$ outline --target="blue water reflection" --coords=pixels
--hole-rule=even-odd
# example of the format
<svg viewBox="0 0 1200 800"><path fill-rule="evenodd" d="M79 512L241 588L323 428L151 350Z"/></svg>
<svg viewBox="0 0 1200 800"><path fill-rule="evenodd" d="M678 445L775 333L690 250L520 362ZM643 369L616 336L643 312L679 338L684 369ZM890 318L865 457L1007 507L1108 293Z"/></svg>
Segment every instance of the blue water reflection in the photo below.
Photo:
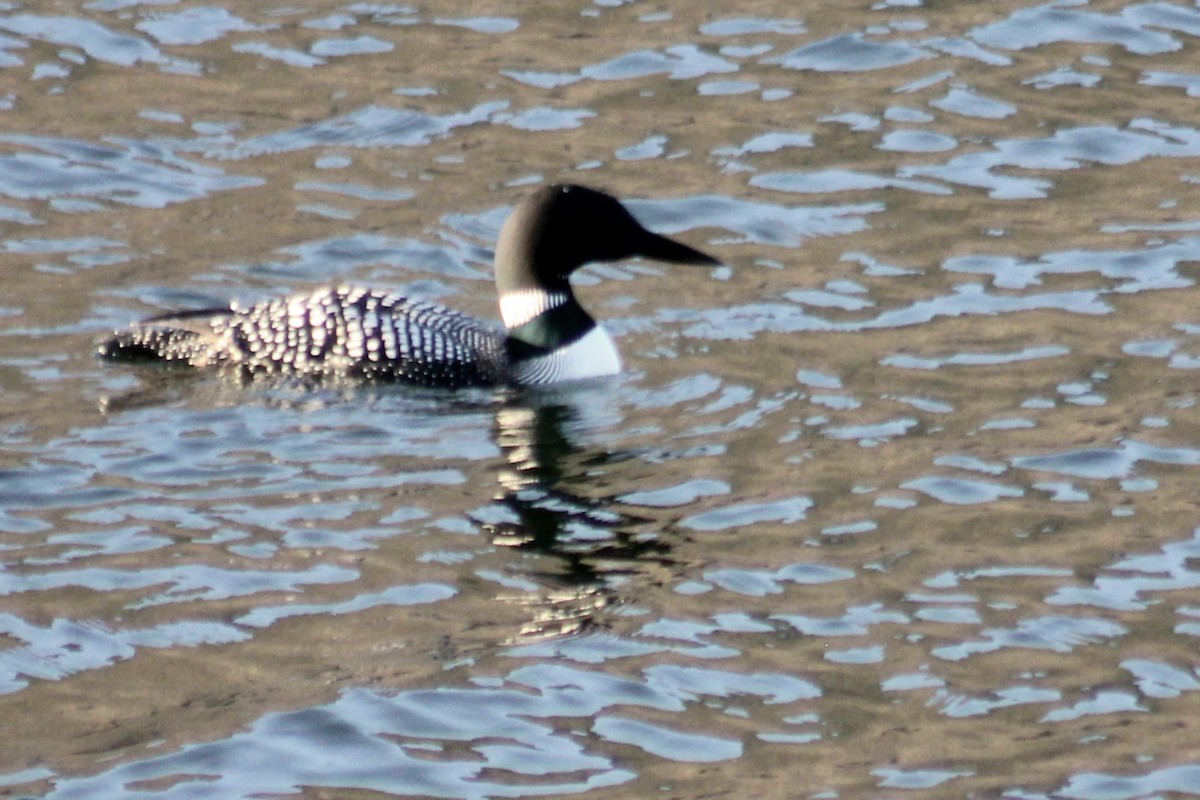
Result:
<svg viewBox="0 0 1200 800"><path fill-rule="evenodd" d="M93 197L144 208L160 208L173 203L187 202L214 192L261 185L262 178L228 175L220 170L184 161L169 150L150 143L127 142L122 146L105 146L63 139L17 135L0 137L3 142L24 148L40 150L41 154L25 152L0 156L3 177L0 181L0 195L21 200Z"/></svg>

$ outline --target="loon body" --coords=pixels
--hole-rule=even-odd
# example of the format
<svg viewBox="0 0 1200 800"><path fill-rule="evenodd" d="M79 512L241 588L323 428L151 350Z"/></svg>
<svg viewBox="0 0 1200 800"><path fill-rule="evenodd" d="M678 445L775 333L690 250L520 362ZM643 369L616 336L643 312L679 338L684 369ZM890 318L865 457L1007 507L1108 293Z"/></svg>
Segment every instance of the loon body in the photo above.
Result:
<svg viewBox="0 0 1200 800"><path fill-rule="evenodd" d="M567 277L584 264L641 256L669 262L711 265L720 263L704 253L643 228L613 196L580 186L556 185L543 188L519 204L502 227L495 254L495 276L504 330L438 304L379 291L340 287L239 307L208 309L156 316L117 332L99 346L101 356L127 360L160 360L198 367L225 366L266 373L375 379L451 388L510 384L530 385L610 375L620 371L620 359L612 339L577 302Z"/></svg>

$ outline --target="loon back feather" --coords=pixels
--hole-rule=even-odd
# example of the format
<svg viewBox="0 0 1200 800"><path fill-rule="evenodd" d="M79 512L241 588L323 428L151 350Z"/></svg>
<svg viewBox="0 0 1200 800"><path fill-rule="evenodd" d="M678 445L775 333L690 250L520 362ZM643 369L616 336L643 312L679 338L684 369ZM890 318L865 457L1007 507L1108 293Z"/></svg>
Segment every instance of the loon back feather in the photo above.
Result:
<svg viewBox="0 0 1200 800"><path fill-rule="evenodd" d="M216 362L202 358L206 353L214 356L218 353L206 339L212 336L212 320L232 314L230 308L211 308L159 315L133 324L127 329L115 332L99 346L98 351L101 356L115 360L183 362L190 366L205 366Z"/></svg>
<svg viewBox="0 0 1200 800"><path fill-rule="evenodd" d="M226 365L258 373L300 373L308 375L348 375L434 386L461 387L502 383L506 365L504 335L476 319L437 304L374 291L342 287L265 301L243 309L225 308L164 315L145 320L113 335L99 348L102 355L115 360L159 360L199 367Z"/></svg>

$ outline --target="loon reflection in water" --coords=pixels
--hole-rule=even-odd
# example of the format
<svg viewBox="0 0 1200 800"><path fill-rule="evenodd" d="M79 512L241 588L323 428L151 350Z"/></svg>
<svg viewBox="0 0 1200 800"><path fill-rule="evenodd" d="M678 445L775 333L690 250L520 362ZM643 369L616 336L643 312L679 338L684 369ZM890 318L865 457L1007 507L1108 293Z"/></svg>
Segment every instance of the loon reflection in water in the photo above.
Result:
<svg viewBox="0 0 1200 800"><path fill-rule="evenodd" d="M125 360L158 360L198 367L227 366L258 373L364 378L449 388L504 385L536 385L618 374L620 357L608 333L578 303L567 278L582 265L640 256L668 262L716 266L721 263L704 253L644 228L613 196L578 185L554 185L540 189L519 205L503 225L495 252L495 281L505 330L431 302L365 289L338 287L264 302L248 307L211 308L156 316L115 333L98 347L101 356Z"/></svg>
<svg viewBox="0 0 1200 800"><path fill-rule="evenodd" d="M496 471L500 489L490 505L472 515L496 546L517 548L545 557L524 562L527 577L541 587L535 592L506 593L500 597L530 606L531 618L510 643L527 643L585 631L595 625L598 612L619 601L618 588L626 579L660 580L678 567L669 538L661 534L669 524L657 515L643 516L618 498L598 490L597 476L625 461L635 461L632 453L611 452L574 441L587 401L552 393L538 393L507 402L496 411L494 434L506 463Z"/></svg>

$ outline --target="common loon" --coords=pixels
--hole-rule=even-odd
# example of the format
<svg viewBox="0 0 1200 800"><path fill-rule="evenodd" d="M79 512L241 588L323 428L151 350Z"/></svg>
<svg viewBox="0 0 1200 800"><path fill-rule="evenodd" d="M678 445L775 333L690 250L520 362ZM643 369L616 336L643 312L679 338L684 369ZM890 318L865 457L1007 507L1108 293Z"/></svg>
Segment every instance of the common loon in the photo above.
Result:
<svg viewBox="0 0 1200 800"><path fill-rule="evenodd" d="M248 307L211 308L156 316L114 333L98 347L102 357L127 360L160 360L198 367L227 366L258 373L351 377L451 388L504 385L531 385L617 374L622 366L613 341L577 301L567 277L584 264L641 256L668 262L718 266L719 260L645 228L611 195L578 185L554 185L542 188L521 203L503 224L495 252L495 279L505 331L435 303L367 289L339 287L259 303Z"/></svg>

